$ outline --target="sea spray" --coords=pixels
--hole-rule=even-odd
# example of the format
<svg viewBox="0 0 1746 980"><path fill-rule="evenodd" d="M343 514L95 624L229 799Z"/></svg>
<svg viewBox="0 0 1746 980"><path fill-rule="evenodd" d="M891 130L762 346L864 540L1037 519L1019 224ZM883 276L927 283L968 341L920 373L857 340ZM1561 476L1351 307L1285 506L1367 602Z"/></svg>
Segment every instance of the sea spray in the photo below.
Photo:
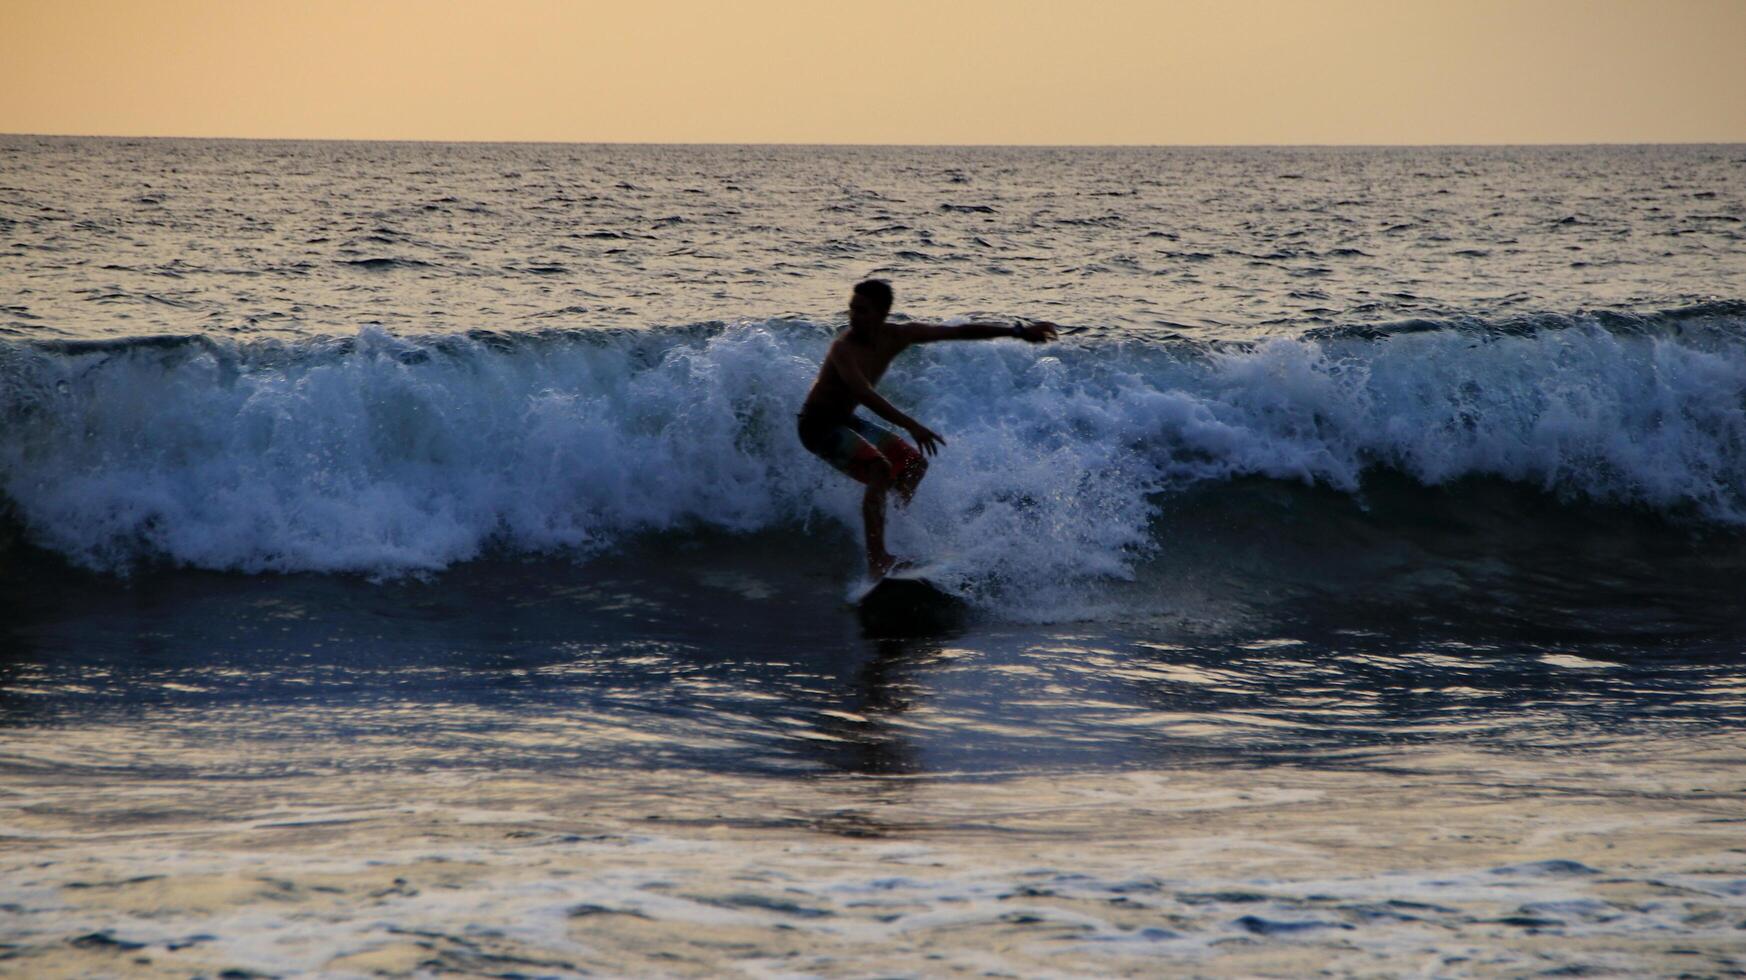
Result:
<svg viewBox="0 0 1746 980"><path fill-rule="evenodd" d="M177 338L85 345L0 341L0 487L29 539L88 567L122 571L148 560L244 572L358 572L381 576L440 569L488 551L596 553L639 533L704 526L734 532L829 523L858 531L859 488L805 453L793 432L794 413L830 337L822 326L778 320L640 331L407 337L368 327L351 338L248 344ZM1383 467L1432 485L1472 476L1500 477L1568 497L1629 504L1712 524L1746 525L1746 340L1735 321L1702 335L1622 330L1582 318L1540 331L1439 329L1218 345L1163 341L943 344L908 351L887 376L886 393L949 440L911 509L893 521L893 546L917 554L950 553L967 592L1014 598L1056 582L1120 577L1162 546L1148 530L1160 496L1209 481L1258 476L1356 490L1366 471Z"/></svg>

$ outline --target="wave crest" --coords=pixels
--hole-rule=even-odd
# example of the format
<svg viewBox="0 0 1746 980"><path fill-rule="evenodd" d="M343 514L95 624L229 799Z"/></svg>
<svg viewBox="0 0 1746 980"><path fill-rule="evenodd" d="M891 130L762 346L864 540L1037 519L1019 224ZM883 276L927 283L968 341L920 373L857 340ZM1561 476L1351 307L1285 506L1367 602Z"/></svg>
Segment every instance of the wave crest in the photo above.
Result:
<svg viewBox="0 0 1746 980"><path fill-rule="evenodd" d="M380 330L299 344L156 338L88 345L0 342L0 487L30 539L88 566L121 571L145 559L240 571L344 571L388 575L442 568L486 551L599 550L638 532L706 525L738 532L791 524L858 528L857 489L803 452L792 419L829 337L820 326L782 320L632 332L398 337ZM1383 466L1432 485L1472 476L1502 477L1565 495L1632 504L1708 522L1746 526L1746 332L1730 314L1710 313L1732 323L1697 340L1679 333L1613 329L1594 319L1538 331L1407 330L1382 336L1329 336L1216 348L1181 343L943 344L908 352L889 376L890 395L950 440L912 509L892 525L895 549L952 555L973 590L1012 597L1063 579L1128 575L1137 556L1169 548L1151 530L1159 495L1204 482L1260 475L1356 491L1366 470Z"/></svg>

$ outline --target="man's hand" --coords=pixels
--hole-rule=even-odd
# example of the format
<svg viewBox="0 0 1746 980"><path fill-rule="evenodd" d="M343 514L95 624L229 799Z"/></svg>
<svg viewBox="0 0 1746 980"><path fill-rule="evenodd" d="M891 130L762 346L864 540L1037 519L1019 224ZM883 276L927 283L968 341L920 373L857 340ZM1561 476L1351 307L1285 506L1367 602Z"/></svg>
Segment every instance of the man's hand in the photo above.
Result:
<svg viewBox="0 0 1746 980"><path fill-rule="evenodd" d="M908 427L908 431L923 454L930 456L935 455L945 444L945 440L936 433L917 422Z"/></svg>
<svg viewBox="0 0 1746 980"><path fill-rule="evenodd" d="M1058 335L1058 325L1047 321L1032 321L1021 325L1018 334L1019 338L1031 343L1040 343L1057 339Z"/></svg>

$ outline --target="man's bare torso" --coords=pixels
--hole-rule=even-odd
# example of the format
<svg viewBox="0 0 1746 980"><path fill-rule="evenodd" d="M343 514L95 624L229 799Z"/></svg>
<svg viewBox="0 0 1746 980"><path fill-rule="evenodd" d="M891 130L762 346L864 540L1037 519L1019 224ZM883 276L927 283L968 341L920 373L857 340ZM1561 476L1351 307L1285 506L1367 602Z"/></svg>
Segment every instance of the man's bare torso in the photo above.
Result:
<svg viewBox="0 0 1746 980"><path fill-rule="evenodd" d="M824 417L848 417L861 401L840 374L835 363L838 357L846 357L852 360L870 385L876 385L895 357L909 345L907 341L882 324L872 332L869 340L864 342L856 338L852 330L846 330L837 336L804 403L803 412Z"/></svg>

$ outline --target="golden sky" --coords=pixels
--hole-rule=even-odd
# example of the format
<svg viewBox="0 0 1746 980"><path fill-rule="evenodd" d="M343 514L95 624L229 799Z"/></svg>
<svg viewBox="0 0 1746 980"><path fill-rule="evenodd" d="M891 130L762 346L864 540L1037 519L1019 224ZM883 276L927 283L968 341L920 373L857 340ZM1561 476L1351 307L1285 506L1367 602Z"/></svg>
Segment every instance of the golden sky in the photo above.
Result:
<svg viewBox="0 0 1746 980"><path fill-rule="evenodd" d="M480 0L0 0L0 132L315 138L694 142L1138 144L1746 141L1746 0L942 0L618 0Z"/></svg>

